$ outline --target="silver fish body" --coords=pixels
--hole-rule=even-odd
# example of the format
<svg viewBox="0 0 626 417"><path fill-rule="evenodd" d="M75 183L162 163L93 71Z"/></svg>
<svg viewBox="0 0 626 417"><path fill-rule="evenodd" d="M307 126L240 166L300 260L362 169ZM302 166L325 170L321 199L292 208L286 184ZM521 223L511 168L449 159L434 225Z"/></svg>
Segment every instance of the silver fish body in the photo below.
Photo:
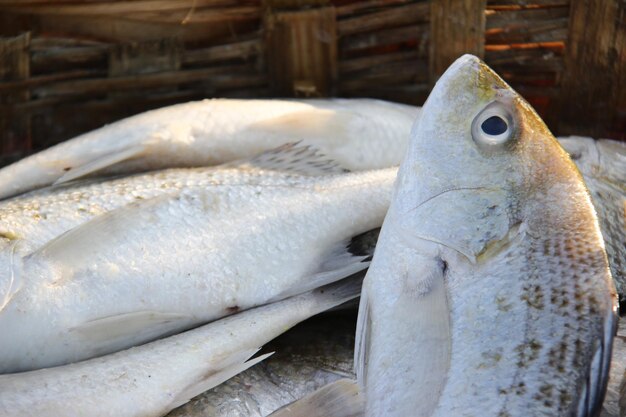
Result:
<svg viewBox="0 0 626 417"><path fill-rule="evenodd" d="M263 359L264 355L248 360L261 346L302 320L357 296L360 288L360 278L350 278L342 282L225 318L191 331L103 357L64 366L16 374L0 375L0 415L7 417L76 417L81 416L158 417Z"/></svg>
<svg viewBox="0 0 626 417"><path fill-rule="evenodd" d="M96 217L32 252L23 253L18 241L1 252L6 267L1 287L0 332L5 336L0 344L0 372L13 372L63 364L112 352L205 323L223 316L318 287L364 269L367 265L365 256L354 256L348 247L351 237L379 226L387 209L396 170L392 169L314 177L286 172L264 180L234 183L218 187L184 189L178 193L143 199Z"/></svg>
<svg viewBox="0 0 626 417"><path fill-rule="evenodd" d="M300 145L290 144L229 165L197 168L177 168L119 177L84 180L38 190L0 202L0 248L17 244L21 250L33 251L54 238L96 217L129 204L192 190L209 190L215 196L226 197L233 189L258 186L278 190L282 187L296 187L308 176L318 176L341 173L345 170L315 149Z"/></svg>
<svg viewBox="0 0 626 417"><path fill-rule="evenodd" d="M122 174L174 167L208 166L248 157L290 142L302 140L305 144L313 145L348 169L355 170L384 168L398 163L405 149L410 126L419 111L416 107L370 99L260 100L213 99L175 105L139 114L84 134L28 157L0 170L0 199L58 182L63 182L91 174Z"/></svg>
<svg viewBox="0 0 626 417"><path fill-rule="evenodd" d="M529 105L476 57L466 56L459 58L439 80L424 107L399 172L394 194L362 292L355 357L357 374L365 392L366 416L399 416L414 415L443 417L516 416L594 416L598 412L606 387L617 303L599 227L588 192L576 168Z"/></svg>

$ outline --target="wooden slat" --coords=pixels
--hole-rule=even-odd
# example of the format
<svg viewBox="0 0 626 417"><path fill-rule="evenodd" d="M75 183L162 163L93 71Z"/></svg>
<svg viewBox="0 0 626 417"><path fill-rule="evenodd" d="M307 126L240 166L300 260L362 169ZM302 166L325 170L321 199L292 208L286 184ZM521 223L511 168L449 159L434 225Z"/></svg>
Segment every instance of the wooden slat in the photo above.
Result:
<svg viewBox="0 0 626 417"><path fill-rule="evenodd" d="M86 46L82 47L72 47L39 49L39 51L31 51L31 69L33 74L37 74L55 72L61 70L67 70L73 68L105 68L108 61L108 56L109 46Z"/></svg>
<svg viewBox="0 0 626 417"><path fill-rule="evenodd" d="M127 19L126 16L99 15L95 16L44 14L32 14L9 11L0 13L0 34L18 32L27 28L37 34L44 33L62 37L97 39L101 41L112 42L121 42L151 40L177 36L185 43L201 42L205 43L230 42L235 41L242 34L258 30L260 16L253 18L241 20L220 20L210 24L193 22L183 25L181 21L167 23Z"/></svg>
<svg viewBox="0 0 626 417"><path fill-rule="evenodd" d="M415 41L426 38L429 28L427 23L409 25L396 28L379 30L365 33L361 33L344 37L340 41L339 46L341 53L344 53L356 50L371 48L383 45L390 45L415 40Z"/></svg>
<svg viewBox="0 0 626 417"><path fill-rule="evenodd" d="M287 9L292 10L312 7L327 6L331 4L331 0L263 0L263 5L267 8L271 8L276 10L281 9Z"/></svg>
<svg viewBox="0 0 626 417"><path fill-rule="evenodd" d="M556 41L565 41L567 38L567 28L568 18L561 18L548 21L540 22L531 22L525 25L507 25L506 27L486 29L485 40L486 44L500 44L523 43L545 42Z"/></svg>
<svg viewBox="0 0 626 417"><path fill-rule="evenodd" d="M30 48L31 52L36 52L47 51L52 48L63 48L86 47L104 47L109 46L109 44L89 39L83 39L74 37L72 38L63 38L47 36L45 37L36 37L36 36L31 39L31 44Z"/></svg>
<svg viewBox="0 0 626 417"><path fill-rule="evenodd" d="M48 97L65 95L70 96L86 96L107 93L111 91L125 91L164 87L196 82L204 82L221 86L225 88L231 88L235 86L255 85L262 81L263 77L240 66L232 66L228 67L219 67L193 70L177 71L107 78L76 80L68 82L60 82L49 86L41 87L35 90L39 97Z"/></svg>
<svg viewBox="0 0 626 417"><path fill-rule="evenodd" d="M79 81L86 78L102 76L107 73L103 70L95 69L97 70L83 70L69 71L21 79L21 80L8 81L0 82L0 93L5 94L9 94L16 91L27 91L33 88L53 84L62 81L71 80L75 79Z"/></svg>
<svg viewBox="0 0 626 417"><path fill-rule="evenodd" d="M81 3L69 4L64 0L62 4L29 4L29 1L11 2L7 2L0 0L0 7L7 9L17 9L25 12L36 13L71 15L111 15L145 11L150 11L154 12L163 11L173 11L178 10L193 11L193 9L210 6L215 7L236 5L242 3L235 0L150 0L128 1L110 1L94 3ZM56 3L61 3L57 0Z"/></svg>
<svg viewBox="0 0 626 417"><path fill-rule="evenodd" d="M404 52L399 52L381 55L373 55L352 59L340 61L339 66L339 70L341 75L347 74L359 71L367 70L377 66L383 66L395 62L401 61L408 62L412 61L417 62L421 57L418 51L406 51Z"/></svg>
<svg viewBox="0 0 626 417"><path fill-rule="evenodd" d="M178 24L202 24L231 22L234 21L257 20L261 18L262 10L260 6L250 6L224 7L222 8L208 8L189 10L181 10L161 12L156 12L149 10L133 12L124 14L124 19L152 22Z"/></svg>
<svg viewBox="0 0 626 417"><path fill-rule="evenodd" d="M183 51L182 64L191 66L194 65L203 65L216 63L236 59L247 60L251 57L260 55L262 51L262 42L260 38L256 38L249 40L206 48L191 50L187 50Z"/></svg>
<svg viewBox="0 0 626 417"><path fill-rule="evenodd" d="M351 91L355 91L361 89L366 89L382 85L394 85L410 83L421 84L428 81L428 70L425 61L402 61L372 68L371 70L360 74L358 76L351 76L341 80L340 87L340 92Z"/></svg>
<svg viewBox="0 0 626 417"><path fill-rule="evenodd" d="M333 6L297 11L268 10L264 23L268 70L270 78L270 84L274 93L279 96L326 96L333 95L337 76L337 43L336 18Z"/></svg>
<svg viewBox="0 0 626 417"><path fill-rule="evenodd" d="M426 2L413 3L385 9L381 11L376 12L341 20L337 24L338 33L341 37L351 35L357 33L367 32L397 26L427 22L429 18L429 4Z"/></svg>
<svg viewBox="0 0 626 417"><path fill-rule="evenodd" d="M602 136L620 122L618 117L619 103L626 103L626 2L613 0L572 0L569 28L569 36L565 60L565 67L562 78L559 111L558 135L573 134L595 136Z"/></svg>
<svg viewBox="0 0 626 417"><path fill-rule="evenodd" d="M129 75L176 71L180 69L181 65L181 41L177 38L167 38L153 41L133 42L129 42L117 44L110 48L108 61L109 65L109 76L114 77Z"/></svg>
<svg viewBox="0 0 626 417"><path fill-rule="evenodd" d="M29 51L30 39L30 32L11 38L0 38L0 80L27 80L30 75L30 55ZM10 118L6 113L0 113L0 150L2 154L18 152L30 149L31 145L31 131L30 116L17 114ZM0 95L0 103L21 103L29 100L31 94L26 90L17 90L19 91L6 92Z"/></svg>
<svg viewBox="0 0 626 417"><path fill-rule="evenodd" d="M569 15L569 6L560 6L558 7L531 9L511 10L498 11L490 10L486 12L486 29L513 27L529 27L547 21L552 21L556 19L566 19Z"/></svg>
<svg viewBox="0 0 626 417"><path fill-rule="evenodd" d="M484 52L485 12L486 0L431 0L431 19L430 31L431 35L430 52L430 73L431 83L435 82L454 60L466 53L470 53L482 58Z"/></svg>
<svg viewBox="0 0 626 417"><path fill-rule="evenodd" d="M500 6L518 6L523 7L552 6L556 6L567 5L571 2L568 0L488 0L487 4L489 8Z"/></svg>
<svg viewBox="0 0 626 417"><path fill-rule="evenodd" d="M416 0L366 0L362 1L354 2L343 5L336 6L336 13L338 18L341 18L352 15L367 12L372 12L378 9L391 6L405 4L414 2Z"/></svg>

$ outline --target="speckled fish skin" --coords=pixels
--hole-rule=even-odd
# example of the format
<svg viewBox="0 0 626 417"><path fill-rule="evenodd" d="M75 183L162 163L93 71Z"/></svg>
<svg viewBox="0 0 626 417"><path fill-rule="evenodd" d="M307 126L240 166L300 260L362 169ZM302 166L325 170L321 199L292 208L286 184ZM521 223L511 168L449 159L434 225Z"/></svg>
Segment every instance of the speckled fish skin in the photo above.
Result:
<svg viewBox="0 0 626 417"><path fill-rule="evenodd" d="M569 153L585 178L585 182L591 194L598 215L612 274L621 302L626 302L626 155L626 143L605 139L596 141L590 138L574 137L561 138L560 142L564 148Z"/></svg>
<svg viewBox="0 0 626 417"><path fill-rule="evenodd" d="M92 219L97 216L131 203L165 195L172 195L184 190L210 190L215 196L227 196L235 187L265 187L266 192L272 189L279 193L285 187L298 187L305 177L301 175L308 170L315 176L343 172L342 168L315 149L302 145L291 144L285 147L268 151L255 157L225 166L198 168L178 168L120 177L78 181L66 185L41 189L8 200L0 201L0 248L5 248L18 241L20 250L27 253L33 251L59 235ZM272 158L279 158L283 162L274 168Z"/></svg>
<svg viewBox="0 0 626 417"><path fill-rule="evenodd" d="M319 388L342 378L353 378L353 353L356 310L343 313L332 313L321 315L299 325L264 347L263 352L277 352L269 358L236 376L217 387L193 399L187 404L171 412L167 417L202 417L206 416L233 417L265 417L283 406L303 397Z"/></svg>
<svg viewBox="0 0 626 417"><path fill-rule="evenodd" d="M299 140L313 145L348 169L355 170L384 168L397 164L404 152L410 126L419 111L416 107L370 99L296 100L253 100L214 99L175 105L139 114L87 133L26 158L0 170L0 198L4 198L47 185L86 167L100 174L127 173L174 167L208 166L250 156L286 143Z"/></svg>
<svg viewBox="0 0 626 417"><path fill-rule="evenodd" d="M365 390L367 416L505 417L540 416L596 416L604 395L615 325L617 301L598 224L589 195L576 168L532 108L478 58L467 55L458 59L441 77L424 106L419 124L414 127L407 155L400 168L394 194L362 292L355 357L358 378ZM504 137L484 136L483 122L491 113L507 121Z"/></svg>
<svg viewBox="0 0 626 417"><path fill-rule="evenodd" d="M9 375L0 375L0 414L4 417L67 417L90 416L140 417L162 416L170 410L254 363L255 359L242 363L264 344L299 322L357 296L359 292L361 279L350 278L341 282L291 298L234 315L184 333L104 357L65 366Z"/></svg>
<svg viewBox="0 0 626 417"><path fill-rule="evenodd" d="M15 372L62 364L112 352L207 322L231 313L304 291L362 270L367 266L362 257L351 255L346 247L351 237L379 226L388 206L396 169L391 169L314 177L288 173L264 184L232 184L217 192L195 188L185 189L179 193L142 200L95 218L22 258L19 243L2 252L5 271L3 275L0 318L0 333L5 336L0 344L0 372Z"/></svg>

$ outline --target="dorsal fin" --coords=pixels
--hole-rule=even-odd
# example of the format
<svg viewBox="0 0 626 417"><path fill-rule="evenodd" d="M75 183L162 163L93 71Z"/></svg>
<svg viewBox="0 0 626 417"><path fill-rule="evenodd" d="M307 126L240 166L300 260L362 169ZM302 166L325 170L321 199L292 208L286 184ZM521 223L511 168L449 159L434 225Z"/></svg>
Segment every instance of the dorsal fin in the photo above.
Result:
<svg viewBox="0 0 626 417"><path fill-rule="evenodd" d="M344 173L349 171L342 167L336 162L324 155L311 145L303 145L298 142L292 142L262 153L254 157L235 161L220 166L225 167L234 167L242 169L261 169L272 170L295 173L300 175L315 176Z"/></svg>

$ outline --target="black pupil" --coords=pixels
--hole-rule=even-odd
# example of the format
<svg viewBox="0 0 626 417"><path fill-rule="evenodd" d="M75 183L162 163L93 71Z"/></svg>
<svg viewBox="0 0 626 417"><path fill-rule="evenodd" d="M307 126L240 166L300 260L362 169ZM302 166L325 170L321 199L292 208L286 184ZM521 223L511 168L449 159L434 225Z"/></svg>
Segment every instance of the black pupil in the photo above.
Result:
<svg viewBox="0 0 626 417"><path fill-rule="evenodd" d="M502 134L506 131L508 127L506 122L501 117L497 116L491 116L482 123L481 127L484 133L488 134L493 136Z"/></svg>

